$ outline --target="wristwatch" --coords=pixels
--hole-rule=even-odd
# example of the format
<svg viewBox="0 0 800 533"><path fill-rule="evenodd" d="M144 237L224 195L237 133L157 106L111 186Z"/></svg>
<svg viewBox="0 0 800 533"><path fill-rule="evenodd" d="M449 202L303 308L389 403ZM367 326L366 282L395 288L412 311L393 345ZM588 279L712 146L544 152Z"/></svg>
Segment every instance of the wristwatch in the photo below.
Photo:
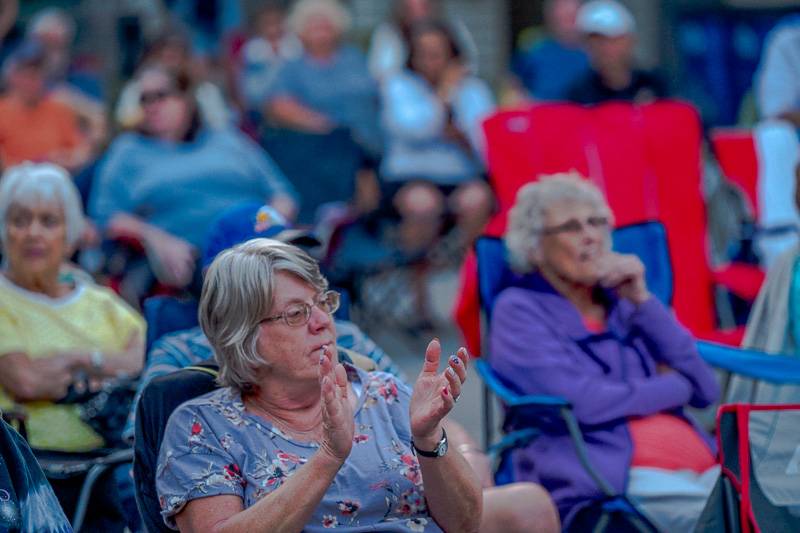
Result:
<svg viewBox="0 0 800 533"><path fill-rule="evenodd" d="M433 451L422 450L417 447L412 438L412 446L416 454L424 457L435 458L441 457L445 455L448 449L448 441L446 433L443 427L442 430L442 437L437 444Z"/></svg>

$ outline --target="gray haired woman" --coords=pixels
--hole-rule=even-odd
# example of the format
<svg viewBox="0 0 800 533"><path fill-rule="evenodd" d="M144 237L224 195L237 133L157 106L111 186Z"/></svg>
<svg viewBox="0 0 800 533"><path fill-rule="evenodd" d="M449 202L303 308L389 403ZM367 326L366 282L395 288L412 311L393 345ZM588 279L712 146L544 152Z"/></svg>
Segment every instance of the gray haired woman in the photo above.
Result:
<svg viewBox="0 0 800 533"><path fill-rule="evenodd" d="M381 530L386 531L476 531L480 522L482 503L479 481L458 450L449 449L442 423L459 397L469 357L463 348L449 359L445 372L438 372L441 348L437 340L431 342L413 392L389 374L364 372L336 358L335 329L331 315L339 306L338 294L330 290L315 261L296 247L268 239L254 239L219 254L207 272L200 304L201 325L215 351L219 363L222 388L181 405L169 419L160 453L156 485L166 522L185 531L320 531L334 526L347 531Z"/></svg>
<svg viewBox="0 0 800 533"><path fill-rule="evenodd" d="M15 406L27 413L28 440L33 448L59 452L87 452L104 446L103 438L82 421L75 406L53 403L62 398L79 373L98 380L124 374L134 376L140 372L144 354L144 321L110 290L82 281L78 277L70 280L60 277L61 266L74 249L85 224L78 192L66 171L57 165L24 163L7 169L0 181L0 238L2 242L3 262L0 274L0 410ZM59 484L54 482L54 488L67 513L71 511Z"/></svg>
<svg viewBox="0 0 800 533"><path fill-rule="evenodd" d="M718 473L711 438L684 413L685 406L706 407L716 399L720 391L713 372L698 356L693 337L647 289L642 262L634 255L617 254L611 250L612 216L598 187L576 174L546 176L520 189L510 216L505 241L513 268L531 274L525 287L510 287L499 294L492 314L491 333L492 368L519 394L563 396L572 406L583 431L587 449L596 467L616 492L628 494L661 531L692 531ZM537 480L551 492L567 530L591 529L593 505L604 497L599 487L586 473L568 436L556 432L540 436L531 446L513 451L514 480Z"/></svg>

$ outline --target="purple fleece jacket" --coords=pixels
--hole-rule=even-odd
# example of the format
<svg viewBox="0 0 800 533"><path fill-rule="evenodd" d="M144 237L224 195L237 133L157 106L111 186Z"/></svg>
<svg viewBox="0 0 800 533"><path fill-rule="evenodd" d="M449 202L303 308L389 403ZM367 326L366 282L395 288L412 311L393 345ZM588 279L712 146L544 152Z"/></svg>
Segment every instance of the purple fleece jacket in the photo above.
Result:
<svg viewBox="0 0 800 533"><path fill-rule="evenodd" d="M489 364L507 385L521 394L554 395L569 401L582 428L590 460L616 491L624 493L633 449L627 422L629 417L651 415L665 410L683 417L682 406L706 407L719 397L719 386L711 369L699 357L692 336L654 296L637 306L626 300L618 300L610 293L603 293L607 304L607 332L595 335L587 330L577 309L539 275L534 275L528 288L510 287L498 296L492 313ZM566 526L580 507L603 494L581 466L569 437L565 432L556 431L539 436L528 447L513 451L512 462L516 481L538 481L548 490L558 506L562 521ZM673 370L662 374L657 371L657 364L664 364ZM695 426L713 449L713 442L708 435Z"/></svg>

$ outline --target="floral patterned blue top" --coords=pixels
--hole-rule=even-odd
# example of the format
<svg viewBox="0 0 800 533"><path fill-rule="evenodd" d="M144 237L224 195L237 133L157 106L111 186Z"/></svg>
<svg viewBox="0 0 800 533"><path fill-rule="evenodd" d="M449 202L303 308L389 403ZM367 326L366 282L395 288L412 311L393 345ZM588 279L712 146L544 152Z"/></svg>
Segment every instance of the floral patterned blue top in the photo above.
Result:
<svg viewBox="0 0 800 533"><path fill-rule="evenodd" d="M230 388L222 388L183 404L170 417L160 452L157 474L157 487L163 516L168 525L175 528L174 517L192 499L229 493L241 497L246 509L276 489L314 454L318 447L315 443L295 441L263 419L246 411L239 392ZM376 531L441 531L429 514L426 506L419 463L412 451L408 412L411 389L391 375L381 372L367 373L345 364L349 380L359 396L355 413L354 447L304 530L310 532L334 528L349 532Z"/></svg>

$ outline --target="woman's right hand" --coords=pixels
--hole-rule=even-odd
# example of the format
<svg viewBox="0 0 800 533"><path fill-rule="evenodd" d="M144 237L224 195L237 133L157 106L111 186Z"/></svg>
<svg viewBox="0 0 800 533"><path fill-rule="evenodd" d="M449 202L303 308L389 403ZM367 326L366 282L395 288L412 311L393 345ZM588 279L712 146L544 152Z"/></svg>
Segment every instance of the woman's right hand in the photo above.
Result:
<svg viewBox="0 0 800 533"><path fill-rule="evenodd" d="M645 273L645 268L642 262L635 254L621 254L609 251L600 263L598 282L601 286L616 289L618 297L627 299L636 304L641 304L651 297L646 284Z"/></svg>
<svg viewBox="0 0 800 533"><path fill-rule="evenodd" d="M344 462L349 455L353 444L355 428L353 405L348 398L348 384L345 369L341 363L333 363L334 351L326 345L324 349L324 355L320 358L319 377L322 399L322 435L320 449L337 461Z"/></svg>
<svg viewBox="0 0 800 533"><path fill-rule="evenodd" d="M195 266L196 250L191 244L184 240L162 231L153 232L145 238L146 253L152 269L157 278L161 283L173 287L184 287L191 282Z"/></svg>

